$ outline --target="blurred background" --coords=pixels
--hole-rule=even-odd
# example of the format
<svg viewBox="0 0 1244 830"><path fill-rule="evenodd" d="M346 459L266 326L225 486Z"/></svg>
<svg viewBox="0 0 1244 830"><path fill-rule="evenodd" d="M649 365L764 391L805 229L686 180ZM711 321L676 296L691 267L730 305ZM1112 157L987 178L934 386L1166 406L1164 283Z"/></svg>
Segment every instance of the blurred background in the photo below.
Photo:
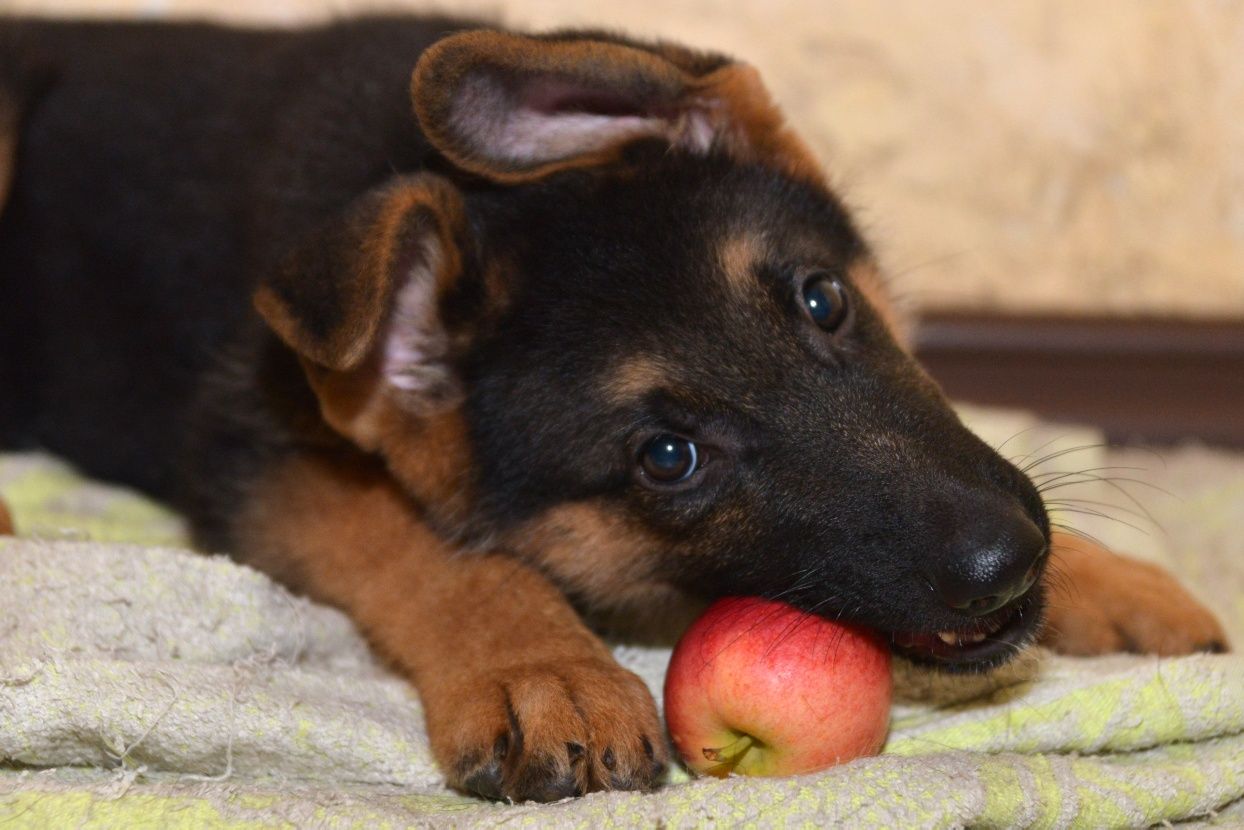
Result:
<svg viewBox="0 0 1244 830"><path fill-rule="evenodd" d="M483 16L519 28L600 25L731 53L758 66L793 123L808 139L874 241L902 301L925 317L917 345L932 371L957 398L1096 424L1117 440L1178 441L1188 437L1244 447L1244 85L1244 3L1200 0L1151 3L1067 0L939 0L637 0L610 4L552 0L448 0L438 3L386 0L382 7ZM198 18L292 24L376 8L365 3L306 0L0 0L0 6L13 12Z"/></svg>

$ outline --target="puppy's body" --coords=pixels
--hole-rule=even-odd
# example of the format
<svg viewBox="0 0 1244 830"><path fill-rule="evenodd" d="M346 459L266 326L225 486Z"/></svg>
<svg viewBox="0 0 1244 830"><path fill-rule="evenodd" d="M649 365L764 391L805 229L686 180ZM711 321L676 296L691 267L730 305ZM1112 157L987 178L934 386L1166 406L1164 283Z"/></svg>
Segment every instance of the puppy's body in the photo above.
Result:
<svg viewBox="0 0 1244 830"><path fill-rule="evenodd" d="M584 33L529 39L436 20L370 19L303 32L244 32L201 26L5 24L0 35L0 181L13 180L0 225L0 442L50 447L94 474L124 480L177 503L192 517L200 544L232 553L351 613L379 648L419 685L436 754L454 784L492 797L551 798L598 788L651 786L663 766L664 744L652 702L634 677L619 669L576 611L649 610L678 599L757 593L882 629L905 654L950 668L981 668L1006 658L1034 634L1051 532L1032 482L965 430L900 345L867 246L748 68L720 56ZM1077 651L1124 645L1175 653L1221 640L1213 620L1182 593L1165 611L1112 602L1091 623L1119 635L1070 638ZM1123 561L1080 548L1060 564L1072 576L1087 561L1102 591ZM1082 616L1057 605L1058 630L1082 633ZM1147 571L1144 591L1179 589Z"/></svg>
<svg viewBox="0 0 1244 830"><path fill-rule="evenodd" d="M92 474L129 481L165 498L174 493L184 455L185 425L204 377L252 319L250 296L260 275L310 229L362 192L396 174L420 169L429 150L411 116L408 90L412 57L459 24L370 19L309 34L141 24L1 23L0 43L15 83L5 91L22 106L20 165L0 230L0 309L4 359L0 364L5 387L21 390L0 402L0 433L7 442L32 441L69 456Z"/></svg>

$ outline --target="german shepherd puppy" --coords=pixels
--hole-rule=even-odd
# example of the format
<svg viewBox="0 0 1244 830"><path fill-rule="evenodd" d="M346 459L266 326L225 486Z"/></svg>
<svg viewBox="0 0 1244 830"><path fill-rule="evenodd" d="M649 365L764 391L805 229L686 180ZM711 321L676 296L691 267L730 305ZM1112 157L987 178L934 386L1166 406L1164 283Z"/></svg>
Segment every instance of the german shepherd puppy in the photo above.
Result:
<svg viewBox="0 0 1244 830"><path fill-rule="evenodd" d="M1051 554L1077 595L1051 605L1053 643L1080 654L1121 648L1168 653L1225 647L1216 621L1163 573L1055 535L1029 478L965 429L906 349L874 257L805 146L784 124L753 68L724 56L586 31L529 37L445 19L359 19L301 31L240 30L203 25L85 24L7 20L0 36L0 443L56 451L90 474L129 483L177 505L190 516L200 547L225 551L352 615L374 645L419 687L435 754L453 786L493 798L548 800L598 789L654 787L668 759L662 724L642 682L618 666L586 620L653 613L729 594L761 595L884 631L901 655L950 670L980 670L1002 662L1038 635Z"/></svg>

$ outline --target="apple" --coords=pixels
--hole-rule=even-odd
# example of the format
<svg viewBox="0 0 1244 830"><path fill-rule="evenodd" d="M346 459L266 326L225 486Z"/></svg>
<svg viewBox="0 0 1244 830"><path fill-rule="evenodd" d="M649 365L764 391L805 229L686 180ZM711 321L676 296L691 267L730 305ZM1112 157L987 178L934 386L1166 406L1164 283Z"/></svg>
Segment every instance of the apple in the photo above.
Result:
<svg viewBox="0 0 1244 830"><path fill-rule="evenodd" d="M881 750L887 732L892 691L889 648L877 633L803 612L783 603L752 597L733 597L716 601L686 630L673 651L664 686L665 718L675 747L692 771L723 777L732 774L772 776L812 772Z"/></svg>

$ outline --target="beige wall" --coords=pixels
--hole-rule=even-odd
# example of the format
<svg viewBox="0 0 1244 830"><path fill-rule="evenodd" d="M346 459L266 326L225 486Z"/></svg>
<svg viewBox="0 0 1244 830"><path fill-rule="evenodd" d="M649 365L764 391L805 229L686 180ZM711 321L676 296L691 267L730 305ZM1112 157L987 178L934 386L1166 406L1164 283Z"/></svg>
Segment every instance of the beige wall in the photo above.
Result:
<svg viewBox="0 0 1244 830"><path fill-rule="evenodd" d="M842 0L621 0L599 5L561 0L447 0L438 4L399 3L395 5L498 15L515 26L606 25L732 52L758 65L795 123L811 140L877 243L903 294L922 307L956 305L1224 314L1244 314L1244 2L1069 0ZM360 3L302 0L0 0L0 8L22 11L209 15L285 22L360 9Z"/></svg>

